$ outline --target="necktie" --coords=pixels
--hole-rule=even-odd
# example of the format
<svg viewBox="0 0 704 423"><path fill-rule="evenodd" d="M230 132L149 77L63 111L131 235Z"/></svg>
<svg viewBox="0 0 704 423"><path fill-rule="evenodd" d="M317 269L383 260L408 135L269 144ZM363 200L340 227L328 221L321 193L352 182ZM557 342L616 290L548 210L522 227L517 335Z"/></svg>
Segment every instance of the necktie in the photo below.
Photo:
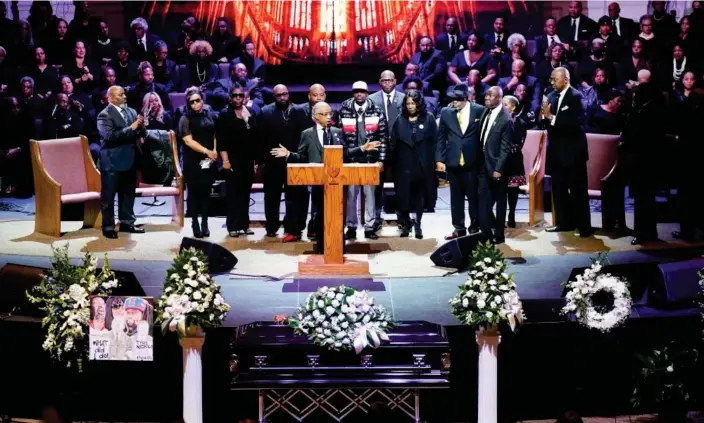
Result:
<svg viewBox="0 0 704 423"><path fill-rule="evenodd" d="M395 107L391 99L391 95L387 93L387 122L390 128L391 123L395 122L396 119L398 114L398 110Z"/></svg>
<svg viewBox="0 0 704 423"><path fill-rule="evenodd" d="M330 141L330 137L329 132L325 129L323 129L323 145L331 145Z"/></svg>
<svg viewBox="0 0 704 423"><path fill-rule="evenodd" d="M455 44L455 36L453 35L450 36L449 48L451 51L454 46Z"/></svg>
<svg viewBox="0 0 704 423"><path fill-rule="evenodd" d="M140 48L141 49L145 51L146 51L145 45L144 44L141 38L140 40L139 38L138 43L138 44Z"/></svg>
<svg viewBox="0 0 704 423"><path fill-rule="evenodd" d="M612 21L612 26L615 32L620 36L619 29L617 25L617 21L618 20L614 19Z"/></svg>
<svg viewBox="0 0 704 423"><path fill-rule="evenodd" d="M577 37L578 38L576 33L577 29L576 22L576 18L572 18L571 23L571 33L575 41L577 41Z"/></svg>
<svg viewBox="0 0 704 423"><path fill-rule="evenodd" d="M500 45L502 41L502 35L499 33L497 33L496 40L496 44Z"/></svg>
<svg viewBox="0 0 704 423"><path fill-rule="evenodd" d="M549 39L548 46L551 46L554 42L554 36L549 36Z"/></svg>
<svg viewBox="0 0 704 423"><path fill-rule="evenodd" d="M486 143L486 139L488 135L488 130L489 122L491 115L491 111L487 111L487 112L483 126L480 139L482 140L482 144L485 145Z"/></svg>
<svg viewBox="0 0 704 423"><path fill-rule="evenodd" d="M462 116L462 112L460 109L457 114L458 122L460 129L460 130L464 135ZM463 152L460 152L460 155L459 166L464 166L465 164L464 155L463 157Z"/></svg>
<svg viewBox="0 0 704 423"><path fill-rule="evenodd" d="M128 123L127 115L125 109L123 108L119 108L118 110L121 116L126 123Z"/></svg>

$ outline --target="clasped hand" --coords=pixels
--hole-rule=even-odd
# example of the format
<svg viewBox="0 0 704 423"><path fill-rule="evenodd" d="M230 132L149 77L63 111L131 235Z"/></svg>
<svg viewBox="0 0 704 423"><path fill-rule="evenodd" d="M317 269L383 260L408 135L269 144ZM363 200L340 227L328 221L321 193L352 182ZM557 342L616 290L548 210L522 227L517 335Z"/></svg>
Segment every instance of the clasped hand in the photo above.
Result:
<svg viewBox="0 0 704 423"><path fill-rule="evenodd" d="M130 126L134 132L135 131L144 125L144 118L142 115L138 115L136 120Z"/></svg>

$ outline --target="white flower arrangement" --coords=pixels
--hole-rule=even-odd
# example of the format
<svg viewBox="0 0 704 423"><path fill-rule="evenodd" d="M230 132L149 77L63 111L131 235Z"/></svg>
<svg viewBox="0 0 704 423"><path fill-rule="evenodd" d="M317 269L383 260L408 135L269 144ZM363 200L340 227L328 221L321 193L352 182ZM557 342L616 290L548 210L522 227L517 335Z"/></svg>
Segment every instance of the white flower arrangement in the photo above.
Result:
<svg viewBox="0 0 704 423"><path fill-rule="evenodd" d="M459 287L460 291L449 301L452 314L463 323L478 329L498 328L504 322L508 323L512 331L516 330L518 326L525 320L522 304L517 293L513 276L507 273L503 254L490 243L478 245L471 258L471 265L466 282Z"/></svg>
<svg viewBox="0 0 704 423"><path fill-rule="evenodd" d="M366 347L378 348L382 341L389 341L387 333L394 325L390 315L384 307L374 304L373 298L365 291L358 291L349 287L340 286L336 287L322 287L307 297L305 304L300 307L293 316L288 319L289 326L293 328L296 334L305 335L317 345L337 351L349 350L353 348L358 355Z"/></svg>
<svg viewBox="0 0 704 423"><path fill-rule="evenodd" d="M220 287L207 272L208 267L207 258L203 252L194 248L184 249L174 260L172 266L167 272L167 276L162 295L157 303L156 311L157 315L156 322L160 322L163 333L168 331L177 332L181 336L186 336L189 329L206 329L219 327L225 319L230 307L221 294Z"/></svg>
<svg viewBox="0 0 704 423"><path fill-rule="evenodd" d="M94 296L108 296L112 289L119 286L119 282L111 268L106 253L102 270L97 274L97 257L89 252L84 256L82 265L78 266L71 264L68 254L68 244L63 247L54 248L52 258L52 270L43 276L40 284L27 291L27 296L31 302L37 304L46 314L42 321L42 325L46 330L46 336L42 346L56 361L65 362L68 368L75 362L78 370L82 372L82 360L88 355L88 345L86 341L90 316L90 299Z"/></svg>
<svg viewBox="0 0 704 423"><path fill-rule="evenodd" d="M632 302L627 281L609 274L602 273L602 264L606 258L606 254L601 254L593 260L593 264L573 281L569 281L564 284L567 289L565 306L561 309L564 315L573 314L578 322L586 327L599 330L606 333L615 327L624 323L631 314ZM595 302L595 296L603 297Z"/></svg>

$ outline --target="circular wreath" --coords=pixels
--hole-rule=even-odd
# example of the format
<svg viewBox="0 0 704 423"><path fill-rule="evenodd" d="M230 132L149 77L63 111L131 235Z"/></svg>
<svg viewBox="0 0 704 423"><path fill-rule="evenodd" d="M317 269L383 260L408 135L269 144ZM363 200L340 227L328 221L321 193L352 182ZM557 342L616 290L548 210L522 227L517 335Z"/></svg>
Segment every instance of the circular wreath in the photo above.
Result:
<svg viewBox="0 0 704 423"><path fill-rule="evenodd" d="M306 336L317 345L338 351L354 349L358 355L366 347L378 348L382 340L389 341L386 331L392 328L393 324L390 314L384 307L374 304L373 298L365 291L358 291L353 288L342 286L336 287L322 287L316 292L309 295L305 303L287 321L297 334Z"/></svg>
<svg viewBox="0 0 704 423"><path fill-rule="evenodd" d="M602 274L600 261L596 260L590 268L586 269L582 275L578 275L575 281L570 281L565 284L568 290L566 297L566 303L561 313L574 315L577 321L584 326L604 332L608 332L615 327L625 322L631 313L632 303L628 283L624 280L609 274Z"/></svg>

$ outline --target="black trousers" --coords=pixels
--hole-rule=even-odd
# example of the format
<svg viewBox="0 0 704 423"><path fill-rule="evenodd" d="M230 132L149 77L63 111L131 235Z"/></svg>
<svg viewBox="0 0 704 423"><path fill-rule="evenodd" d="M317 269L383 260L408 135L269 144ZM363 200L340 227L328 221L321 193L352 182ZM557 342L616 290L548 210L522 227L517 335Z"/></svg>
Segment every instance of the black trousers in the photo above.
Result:
<svg viewBox="0 0 704 423"><path fill-rule="evenodd" d="M198 217L201 217L203 221L207 222L211 203L211 196L212 182L206 179L204 180L186 181L188 213L192 219L192 226L196 226L198 223Z"/></svg>
<svg viewBox="0 0 704 423"><path fill-rule="evenodd" d="M470 227L473 229L479 229L479 217L478 212L479 208L478 183L478 172L466 166L447 169L448 181L450 185L452 226L457 233L462 234L466 233L465 216L465 199L468 199L468 209L470 220Z"/></svg>
<svg viewBox="0 0 704 423"><path fill-rule="evenodd" d="M588 194L588 186L586 162L580 162L568 167L556 166L551 173L551 179L553 198L555 209L554 224L559 227L569 229L576 228L585 233L591 230L591 219Z"/></svg>
<svg viewBox="0 0 704 423"><path fill-rule="evenodd" d="M117 194L118 202L118 217L121 224L129 227L134 226L136 219L134 212L135 193L137 182L137 176L135 168L127 171L101 171L101 193L102 227L103 231L113 231L115 227L114 204L115 195Z"/></svg>
<svg viewBox="0 0 704 423"><path fill-rule="evenodd" d="M286 183L287 179L286 175L286 165L268 164L264 165L262 174L264 187L265 223L265 228L267 233L276 232L282 224L279 217L280 209L281 195L285 192L285 203L286 209L283 224L286 233L297 235L305 228L305 223L306 213L304 213L303 199L303 192L308 187L300 186L290 186ZM304 209L307 210L307 202Z"/></svg>
<svg viewBox="0 0 704 423"><path fill-rule="evenodd" d="M632 181L630 185L631 194L634 199L634 236L643 239L653 239L657 237L657 224L655 212L656 204L656 179L644 176Z"/></svg>
<svg viewBox="0 0 704 423"><path fill-rule="evenodd" d="M226 172L226 190L227 212L226 224L228 232L248 229L250 224L249 207L251 189L253 182L253 177L252 166L250 165L247 171L242 168L233 167L232 171Z"/></svg>
<svg viewBox="0 0 704 423"><path fill-rule="evenodd" d="M678 187L677 202L680 212L680 231L684 236L695 237L697 227L704 228L704 220L702 217L702 206L704 206L704 201L702 201L702 195L704 195L704 191L699 185L699 175L683 174L680 183Z"/></svg>
<svg viewBox="0 0 704 423"><path fill-rule="evenodd" d="M504 238L504 227L506 219L507 203L508 179L507 177L502 177L499 179L487 178L487 182L490 200L484 202L487 209L485 212L488 216L492 216L493 222L493 233L496 238ZM492 209L495 204L496 206L496 215L493 214Z"/></svg>
<svg viewBox="0 0 704 423"><path fill-rule="evenodd" d="M397 178L394 184L396 195L396 205L399 215L400 223L408 227L410 220L410 212L415 213L416 217L416 223L420 224L426 204L426 193L428 186L428 181L421 179L413 179L410 173L405 173L401 172Z"/></svg>

